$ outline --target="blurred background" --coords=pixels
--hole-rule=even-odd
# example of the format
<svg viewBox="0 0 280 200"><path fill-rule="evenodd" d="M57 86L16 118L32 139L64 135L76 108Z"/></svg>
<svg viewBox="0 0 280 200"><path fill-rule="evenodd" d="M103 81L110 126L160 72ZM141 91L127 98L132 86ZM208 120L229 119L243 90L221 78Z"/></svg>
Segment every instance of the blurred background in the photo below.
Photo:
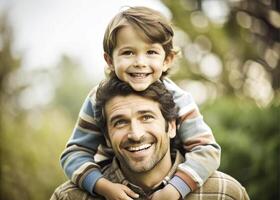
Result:
<svg viewBox="0 0 280 200"><path fill-rule="evenodd" d="M0 199L11 200L49 199L54 189L66 179L59 163L59 157L72 131L80 108L89 90L103 79L105 63L103 59L102 38L106 25L113 16L126 6L143 5L159 10L171 20L175 30L174 42L181 50L181 54L174 64L170 76L178 85L192 94L199 105L205 120L211 127L216 138L222 149L222 160L219 170L227 173L239 180L246 188L251 199L280 199L280 75L280 2L276 0L156 0L105 0L101 1L79 0L0 0L0 164Z"/></svg>

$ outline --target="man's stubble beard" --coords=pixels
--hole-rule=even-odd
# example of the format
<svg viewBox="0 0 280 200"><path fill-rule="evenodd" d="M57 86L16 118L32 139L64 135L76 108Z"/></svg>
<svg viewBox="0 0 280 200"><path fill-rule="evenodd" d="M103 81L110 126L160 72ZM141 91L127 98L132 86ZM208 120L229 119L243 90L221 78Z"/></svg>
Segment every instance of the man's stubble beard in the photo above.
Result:
<svg viewBox="0 0 280 200"><path fill-rule="evenodd" d="M131 174L132 173L136 173L139 174L147 172L153 170L163 159L166 155L168 151L168 148L166 147L161 147L158 149L163 148L164 148L163 152L157 158L155 154L152 155L152 158L145 163L142 163L138 168L134 163L136 162L127 162L125 158L123 156L117 155L116 155L119 161L120 165L123 170L129 170ZM170 144L166 144L164 145L168 145ZM145 161L141 161L139 162L143 162Z"/></svg>

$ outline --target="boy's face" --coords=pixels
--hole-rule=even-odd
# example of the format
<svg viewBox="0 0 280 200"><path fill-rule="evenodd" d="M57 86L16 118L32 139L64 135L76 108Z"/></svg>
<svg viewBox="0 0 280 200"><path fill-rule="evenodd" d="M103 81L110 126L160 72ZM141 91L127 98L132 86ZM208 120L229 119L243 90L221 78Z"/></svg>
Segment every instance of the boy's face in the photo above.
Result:
<svg viewBox="0 0 280 200"><path fill-rule="evenodd" d="M139 91L145 90L148 86L157 80L161 77L162 73L168 69L168 65L172 60L171 56L166 56L164 49L160 43L149 43L138 33L136 29L129 25L127 25L119 30L117 34L117 45L113 51L112 58L107 54L105 52L104 57L111 70L113 70L119 79L123 81L128 83L134 90Z"/></svg>

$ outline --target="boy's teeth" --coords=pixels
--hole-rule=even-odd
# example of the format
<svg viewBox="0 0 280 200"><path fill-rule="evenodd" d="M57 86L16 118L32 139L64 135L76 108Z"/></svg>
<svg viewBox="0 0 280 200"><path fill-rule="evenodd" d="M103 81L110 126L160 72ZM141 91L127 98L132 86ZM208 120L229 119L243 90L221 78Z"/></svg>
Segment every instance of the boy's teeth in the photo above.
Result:
<svg viewBox="0 0 280 200"><path fill-rule="evenodd" d="M150 144L143 144L143 145L135 147L129 147L128 150L133 152L136 151L140 151L144 149L148 148L152 145Z"/></svg>
<svg viewBox="0 0 280 200"><path fill-rule="evenodd" d="M130 74L134 77L144 77L148 74L142 73L132 73Z"/></svg>

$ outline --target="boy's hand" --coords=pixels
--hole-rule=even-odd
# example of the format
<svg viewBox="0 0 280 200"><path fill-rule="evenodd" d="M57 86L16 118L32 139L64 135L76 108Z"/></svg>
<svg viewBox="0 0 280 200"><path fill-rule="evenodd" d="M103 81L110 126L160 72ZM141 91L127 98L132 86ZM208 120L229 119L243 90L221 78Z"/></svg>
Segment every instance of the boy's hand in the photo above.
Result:
<svg viewBox="0 0 280 200"><path fill-rule="evenodd" d="M106 199L107 200L132 200L139 197L139 195L126 186L122 184L114 183L104 178L100 178L96 183L95 188L94 187L95 192L105 197Z"/></svg>
<svg viewBox="0 0 280 200"><path fill-rule="evenodd" d="M176 188L170 184L167 184L164 188L153 193L151 197L151 200L176 200L180 199L181 195L180 194Z"/></svg>

